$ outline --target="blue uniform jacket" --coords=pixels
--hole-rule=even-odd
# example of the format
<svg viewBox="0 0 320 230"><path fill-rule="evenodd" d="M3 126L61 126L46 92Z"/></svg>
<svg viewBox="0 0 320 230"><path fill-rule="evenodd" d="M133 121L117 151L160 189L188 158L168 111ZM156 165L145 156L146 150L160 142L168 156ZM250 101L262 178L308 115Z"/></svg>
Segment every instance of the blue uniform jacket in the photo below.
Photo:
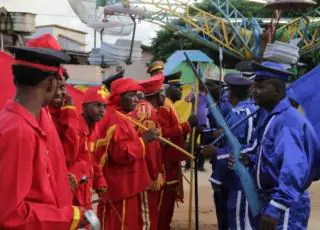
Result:
<svg viewBox="0 0 320 230"><path fill-rule="evenodd" d="M230 188L235 189L241 189L240 181L233 171L228 169L227 161L230 153L230 148L226 141L218 150L216 158L214 170L212 175L210 181L218 185L224 184ZM238 139L243 148L248 149L254 148L253 145L256 144L255 139L255 129L257 120L257 116L251 117L234 130L233 133ZM248 99L237 104L229 113L226 118L226 121L229 127L231 127L238 123L239 121L254 112L257 108L254 104L252 100Z"/></svg>
<svg viewBox="0 0 320 230"><path fill-rule="evenodd" d="M312 182L313 176L313 171L316 156L319 150L316 134L312 126L306 118L294 108L290 104L289 99L285 99L280 102L268 116L263 127L259 130L258 139L259 149L255 175L257 184L261 194L269 194L268 205L263 209L263 213L275 218L279 218L282 211L286 210L295 202L299 201L302 195Z"/></svg>

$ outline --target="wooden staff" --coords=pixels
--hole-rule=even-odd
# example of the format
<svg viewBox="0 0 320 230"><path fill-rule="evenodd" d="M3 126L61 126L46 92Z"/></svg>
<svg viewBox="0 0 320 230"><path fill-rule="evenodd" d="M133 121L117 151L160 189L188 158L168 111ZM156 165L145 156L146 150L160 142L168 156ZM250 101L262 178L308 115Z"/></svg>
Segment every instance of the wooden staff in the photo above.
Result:
<svg viewBox="0 0 320 230"><path fill-rule="evenodd" d="M166 139L160 136L159 135L159 140L164 143L167 144L172 147L179 151L190 158L190 159L194 159L194 158L193 154L191 154L182 148L173 143ZM142 129L145 129L143 130L147 131L150 130L135 120L124 114L118 111L116 111L116 113L133 123Z"/></svg>
<svg viewBox="0 0 320 230"><path fill-rule="evenodd" d="M183 174L182 175L183 177L188 184L190 184L190 182L188 178Z"/></svg>
<svg viewBox="0 0 320 230"><path fill-rule="evenodd" d="M189 228L187 229L191 230L193 229L192 226L192 211L193 197L193 193L194 175L194 171L195 171L197 167L194 167L195 162L191 160L190 165L190 177L189 204L188 223ZM196 140L196 130L195 126L192 130L191 139L191 150L192 156L194 156ZM194 114L197 114L199 88L198 81L196 78L195 93L194 110Z"/></svg>
<svg viewBox="0 0 320 230"><path fill-rule="evenodd" d="M115 207L111 200L107 200L107 201L116 215L119 221L121 222L123 229L128 230L128 229L125 223L124 224L122 218L120 214ZM88 204L93 204L103 202L103 200L99 199L95 199L97 200L94 200Z"/></svg>

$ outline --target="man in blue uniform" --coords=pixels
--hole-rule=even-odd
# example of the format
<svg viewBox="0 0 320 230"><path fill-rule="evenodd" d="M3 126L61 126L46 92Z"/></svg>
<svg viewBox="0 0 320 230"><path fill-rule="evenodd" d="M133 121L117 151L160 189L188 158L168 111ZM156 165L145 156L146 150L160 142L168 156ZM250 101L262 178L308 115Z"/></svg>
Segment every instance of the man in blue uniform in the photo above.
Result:
<svg viewBox="0 0 320 230"><path fill-rule="evenodd" d="M258 142L259 146L258 155L258 160L255 169L255 175L262 206L261 214L256 227L263 230L285 229L296 230L302 230L307 228L310 211L310 199L307 190L313 179L313 175L312 168L314 167L316 155L319 149L315 132L309 121L290 104L289 100L286 96L286 91L285 82L291 73L285 71L280 64L269 62L265 62L261 64L253 62L252 65L256 72L254 95L257 104L268 111L269 113L262 126L258 131Z"/></svg>
<svg viewBox="0 0 320 230"><path fill-rule="evenodd" d="M224 141L219 148L212 146L203 150L203 154L211 156L213 158L214 166L214 170L210 180L212 183L214 188L218 189L222 186L227 187L229 191L228 194L227 208L229 229L233 230L244 229L250 229L251 226L249 218L248 205L240 183L240 179L236 176L234 172L228 169L228 160L231 149L229 145ZM225 119L229 127L233 126L241 120L257 110L257 109L253 102L249 97L249 89L253 82L253 81L246 78L237 73L229 73L224 78L225 83L229 86L228 95L228 100L231 105ZM256 125L255 116L252 116L237 128L233 132L243 147L248 147L254 143L254 133ZM218 132L220 135L221 131Z"/></svg>
<svg viewBox="0 0 320 230"><path fill-rule="evenodd" d="M217 189L213 191L213 198L216 212L216 216L218 224L218 230L229 230L228 223L227 211L228 189L223 185ZM222 82L212 79L206 79L205 83L211 95L214 99L217 104L220 111L224 118L230 111L232 107L227 98L227 92L224 90ZM209 121L209 125L210 129L204 130L202 134L203 138L203 143L206 145L214 141L214 137L211 132L219 128L210 110L208 110L207 116ZM212 164L212 171L216 170L215 169L215 159L213 159L209 162Z"/></svg>

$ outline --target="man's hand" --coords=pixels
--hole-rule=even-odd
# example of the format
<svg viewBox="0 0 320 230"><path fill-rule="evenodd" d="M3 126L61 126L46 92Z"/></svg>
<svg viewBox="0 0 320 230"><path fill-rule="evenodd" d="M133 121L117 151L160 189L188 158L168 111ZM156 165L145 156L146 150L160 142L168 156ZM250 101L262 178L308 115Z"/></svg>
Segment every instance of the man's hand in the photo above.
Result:
<svg viewBox="0 0 320 230"><path fill-rule="evenodd" d="M277 224L277 220L274 219L267 215L263 215L260 220L260 224L259 229L262 230L276 230Z"/></svg>
<svg viewBox="0 0 320 230"><path fill-rule="evenodd" d="M196 116L197 115L191 114L188 120L189 125L190 127L194 127L198 125L198 121Z"/></svg>
<svg viewBox="0 0 320 230"><path fill-rule="evenodd" d="M100 187L96 189L96 191L98 194L105 193L108 191L108 187Z"/></svg>
<svg viewBox="0 0 320 230"><path fill-rule="evenodd" d="M247 167L248 166L252 163L251 162L248 154L247 153L243 153L239 156L241 157L239 158L243 165ZM234 170L233 169L235 163L235 159L234 156L230 154L229 158L228 159L228 167L230 170Z"/></svg>
<svg viewBox="0 0 320 230"><path fill-rule="evenodd" d="M235 159L234 156L230 154L228 160L228 167L230 170L234 170L233 169L235 163Z"/></svg>
<svg viewBox="0 0 320 230"><path fill-rule="evenodd" d="M69 185L70 183L71 191L74 192L76 190L77 186L77 181L74 175L73 175L69 173L68 172Z"/></svg>
<svg viewBox="0 0 320 230"><path fill-rule="evenodd" d="M200 152L204 157L208 157L207 158L216 156L218 148L214 146L210 145L206 145L208 146L203 146Z"/></svg>
<svg viewBox="0 0 320 230"><path fill-rule="evenodd" d="M246 167L250 165L251 163L249 156L247 153L243 153L240 155L240 159L244 166L246 166Z"/></svg>
<svg viewBox="0 0 320 230"><path fill-rule="evenodd" d="M143 134L142 137L143 141L146 143L148 143L154 140L158 139L158 138L160 135L160 131L158 129L154 128L150 129Z"/></svg>
<svg viewBox="0 0 320 230"><path fill-rule="evenodd" d="M224 134L224 130L221 128L222 129L218 129L213 132L213 138L216 139L222 135L223 132Z"/></svg>

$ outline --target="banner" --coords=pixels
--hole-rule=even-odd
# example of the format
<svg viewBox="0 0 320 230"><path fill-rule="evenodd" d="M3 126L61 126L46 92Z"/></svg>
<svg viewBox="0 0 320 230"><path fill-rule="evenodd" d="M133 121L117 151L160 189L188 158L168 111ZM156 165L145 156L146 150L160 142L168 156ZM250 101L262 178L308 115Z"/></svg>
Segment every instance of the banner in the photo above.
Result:
<svg viewBox="0 0 320 230"><path fill-rule="evenodd" d="M287 92L288 96L296 101L300 104L304 111L306 116L314 127L317 134L318 138L320 138L320 107L319 109L320 101L320 64L318 66L294 82L293 82Z"/></svg>
<svg viewBox="0 0 320 230"><path fill-rule="evenodd" d="M4 52L0 52L0 85L1 87L0 92L1 90L0 97L0 110L3 108L7 100L13 98L15 95L15 87L13 82L12 67L11 67L14 61L14 58L9 54ZM82 112L82 103L84 95L82 91L77 89L71 85L67 85L66 87L69 94L71 96L79 114Z"/></svg>
<svg viewBox="0 0 320 230"><path fill-rule="evenodd" d="M13 83L12 69L11 67L13 63L14 59L10 54L4 52L0 52L0 84L1 88L0 99L0 108L1 110L4 106L7 100L14 97L15 93L15 87Z"/></svg>

